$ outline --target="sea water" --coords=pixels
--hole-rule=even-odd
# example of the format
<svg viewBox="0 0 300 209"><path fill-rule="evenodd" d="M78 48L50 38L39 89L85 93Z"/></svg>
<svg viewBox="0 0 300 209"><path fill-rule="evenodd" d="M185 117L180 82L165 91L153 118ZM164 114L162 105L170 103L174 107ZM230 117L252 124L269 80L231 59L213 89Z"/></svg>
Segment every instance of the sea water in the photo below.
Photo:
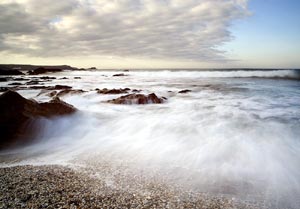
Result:
<svg viewBox="0 0 300 209"><path fill-rule="evenodd" d="M18 155L18 161L4 162L0 166L24 164L70 164L84 166L96 166L106 162L125 165L126 169L133 173L141 171L146 175L154 170L157 175L166 176L172 182L190 189L208 193L229 195L243 199L272 202L272 208L299 208L300 202L300 90L299 71L295 70L151 70L139 70L123 72L126 76L114 77L119 71L67 71L48 75L58 77L51 82L45 82L44 85L64 84L87 91L82 94L72 94L64 96L61 99L75 106L79 110L75 115L48 119L40 119L39 124L40 131L33 145L2 152L0 158L9 154ZM117 105L105 103L109 100L121 96L97 94L96 88L127 88L140 90L142 94L154 93L158 96L168 98L164 104L133 105ZM41 90L18 90L25 98L32 98L38 101L48 101L50 98L44 94L37 96ZM187 89L192 91L183 95L177 92ZM59 80L65 76L69 79ZM101 176L101 168L97 171ZM6 86L8 82L1 85Z"/></svg>

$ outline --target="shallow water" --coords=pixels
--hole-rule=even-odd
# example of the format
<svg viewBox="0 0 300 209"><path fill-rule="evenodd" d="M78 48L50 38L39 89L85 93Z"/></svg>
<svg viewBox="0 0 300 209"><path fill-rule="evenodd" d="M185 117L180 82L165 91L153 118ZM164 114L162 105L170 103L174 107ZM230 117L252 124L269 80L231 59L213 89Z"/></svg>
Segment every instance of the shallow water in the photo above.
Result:
<svg viewBox="0 0 300 209"><path fill-rule="evenodd" d="M82 89L89 92L78 95L65 95L62 99L78 108L79 112L72 116L49 119L41 119L39 125L41 132L36 138L37 143L28 147L2 152L0 158L5 159L1 166L20 164L71 164L83 166L101 166L101 162L109 161L113 165L124 165L129 173L143 171L146 176L148 172L154 172L158 175L165 176L172 182L194 190L216 194L222 194L254 201L272 202L272 208L297 208L300 203L300 81L274 78L297 78L295 71L232 71L228 72L210 71L137 71L123 72L129 76L119 77L112 77L112 75L121 72L107 71L79 71L51 74L51 76L70 78L66 80L57 79L44 84L49 85L61 84L73 86L73 89ZM114 105L103 102L121 95L103 95L95 93L94 88L125 88L140 89L146 94L154 92L169 99L163 104L135 105ZM33 98L39 101L48 101L49 97L43 95L37 96L40 90L21 90L20 93L27 98ZM186 94L177 94L182 89L189 89L193 91ZM8 154L19 157L6 160ZM82 79L72 79L79 75ZM8 83L2 83L4 87Z"/></svg>

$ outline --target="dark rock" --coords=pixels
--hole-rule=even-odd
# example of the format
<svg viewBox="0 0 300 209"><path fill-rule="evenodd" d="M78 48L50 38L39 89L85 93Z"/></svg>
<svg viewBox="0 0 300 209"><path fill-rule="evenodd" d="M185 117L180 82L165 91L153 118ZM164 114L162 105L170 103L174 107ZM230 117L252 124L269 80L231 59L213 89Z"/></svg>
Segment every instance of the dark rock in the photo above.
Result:
<svg viewBox="0 0 300 209"><path fill-rule="evenodd" d="M57 91L53 91L49 93L48 92L47 96L51 97L55 97L53 96L57 95Z"/></svg>
<svg viewBox="0 0 300 209"><path fill-rule="evenodd" d="M47 80L52 80L57 78L55 77L43 76L41 77L40 78L40 79Z"/></svg>
<svg viewBox="0 0 300 209"><path fill-rule="evenodd" d="M8 69L2 69L1 67L0 71L0 75L24 75L24 73L22 73L22 72L18 70Z"/></svg>
<svg viewBox="0 0 300 209"><path fill-rule="evenodd" d="M64 90L63 90L56 94L57 97L64 96L68 94L80 94L86 92L82 90L74 90L70 89L66 89Z"/></svg>
<svg viewBox="0 0 300 209"><path fill-rule="evenodd" d="M53 87L49 87L48 90L58 90L69 89L73 88L71 86L63 85L56 85Z"/></svg>
<svg viewBox="0 0 300 209"><path fill-rule="evenodd" d="M38 85L39 83L40 82L36 80L33 80L28 82L24 83L27 85Z"/></svg>
<svg viewBox="0 0 300 209"><path fill-rule="evenodd" d="M114 74L113 77L126 76L128 76L126 74L122 73L118 74Z"/></svg>
<svg viewBox="0 0 300 209"><path fill-rule="evenodd" d="M23 97L17 93L13 91L8 90L0 96L0 149L16 143L26 143L33 137L29 137L37 130L32 129L28 129L28 124L32 124L37 118L42 117L48 117L71 114L75 112L76 108L62 101L57 97L49 102L39 103L33 100L29 100Z"/></svg>
<svg viewBox="0 0 300 209"><path fill-rule="evenodd" d="M96 67L92 67L89 69L93 70L98 69Z"/></svg>
<svg viewBox="0 0 300 209"><path fill-rule="evenodd" d="M4 77L0 77L0 82L4 82L8 81L8 79Z"/></svg>
<svg viewBox="0 0 300 209"><path fill-rule="evenodd" d="M132 92L137 93L143 91L141 90L133 89Z"/></svg>
<svg viewBox="0 0 300 209"><path fill-rule="evenodd" d="M13 78L14 81L27 81L31 79L29 79L20 77L18 78Z"/></svg>
<svg viewBox="0 0 300 209"><path fill-rule="evenodd" d="M128 71L130 70L127 69L123 70L123 72L130 72Z"/></svg>
<svg viewBox="0 0 300 209"><path fill-rule="evenodd" d="M69 78L66 77L62 77L64 78L60 78L60 80L65 80Z"/></svg>
<svg viewBox="0 0 300 209"><path fill-rule="evenodd" d="M5 87L0 87L0 92L5 92L9 90L9 88Z"/></svg>
<svg viewBox="0 0 300 209"><path fill-rule="evenodd" d="M182 93L187 93L191 92L191 90L185 89L186 90L182 90L177 93L179 93L184 94Z"/></svg>
<svg viewBox="0 0 300 209"><path fill-rule="evenodd" d="M81 77L74 77L74 79L81 79Z"/></svg>
<svg viewBox="0 0 300 209"><path fill-rule="evenodd" d="M22 85L24 84L17 82L13 82L15 83L11 83L7 85L14 85L15 86Z"/></svg>
<svg viewBox="0 0 300 209"><path fill-rule="evenodd" d="M165 102L163 98L159 98L153 93L148 95L147 96L142 94L131 94L119 97L119 98L107 101L108 103L119 104L157 104Z"/></svg>
<svg viewBox="0 0 300 209"><path fill-rule="evenodd" d="M129 89L130 90L129 88L121 89L111 89L103 88L105 89L98 90L97 93L102 94L119 94L128 93Z"/></svg>
<svg viewBox="0 0 300 209"><path fill-rule="evenodd" d="M63 70L59 68L49 68L39 67L39 68L29 71L28 72L29 75L37 75L46 73L51 72L59 72Z"/></svg>
<svg viewBox="0 0 300 209"><path fill-rule="evenodd" d="M34 89L47 89L52 87L49 86L31 86L27 88Z"/></svg>

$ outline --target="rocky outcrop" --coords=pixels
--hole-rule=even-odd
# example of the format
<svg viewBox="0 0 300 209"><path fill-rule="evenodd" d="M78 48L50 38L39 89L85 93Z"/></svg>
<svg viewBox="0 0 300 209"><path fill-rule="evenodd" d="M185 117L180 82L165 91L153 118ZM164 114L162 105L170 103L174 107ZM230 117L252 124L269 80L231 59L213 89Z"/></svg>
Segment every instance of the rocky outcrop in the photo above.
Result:
<svg viewBox="0 0 300 209"><path fill-rule="evenodd" d="M62 101L57 97L49 102L39 103L33 100L29 100L23 97L16 92L8 90L0 96L0 149L16 143L25 143L29 141L33 133L38 130L30 129L26 128L27 124L32 124L37 118L44 117L48 118L54 116L66 115L74 113L77 110L73 106ZM24 141L19 141L20 138Z"/></svg>
<svg viewBox="0 0 300 209"><path fill-rule="evenodd" d="M118 104L159 104L164 102L164 98L160 98L158 97L153 93L152 93L148 95L140 94L129 94L121 97L111 100L106 101L109 103Z"/></svg>
<svg viewBox="0 0 300 209"><path fill-rule="evenodd" d="M128 88L120 89L122 88L118 89L111 89L103 88L105 89L98 90L97 93L102 94L120 94L129 93L127 92L131 90Z"/></svg>
<svg viewBox="0 0 300 209"><path fill-rule="evenodd" d="M0 75L24 75L24 73L22 73L22 72L18 70L8 69L4 69L0 68Z"/></svg>
<svg viewBox="0 0 300 209"><path fill-rule="evenodd" d="M51 72L59 72L63 70L59 68L49 68L39 67L39 68L29 71L28 72L29 75L37 75L46 73Z"/></svg>

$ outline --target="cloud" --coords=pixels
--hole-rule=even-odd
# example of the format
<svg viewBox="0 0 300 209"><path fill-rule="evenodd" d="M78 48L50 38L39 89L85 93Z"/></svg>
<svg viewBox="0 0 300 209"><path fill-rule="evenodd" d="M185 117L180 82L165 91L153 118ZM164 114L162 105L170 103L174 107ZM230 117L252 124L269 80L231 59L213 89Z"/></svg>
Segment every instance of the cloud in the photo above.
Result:
<svg viewBox="0 0 300 209"><path fill-rule="evenodd" d="M228 28L232 22L248 15L246 0L118 0L66 0L62 1L44 0L0 0L0 51L9 54L21 54L31 56L47 57L64 56L88 56L88 55L155 58L163 59L167 58L203 61L221 61L226 60L222 52L216 48L233 39Z"/></svg>

